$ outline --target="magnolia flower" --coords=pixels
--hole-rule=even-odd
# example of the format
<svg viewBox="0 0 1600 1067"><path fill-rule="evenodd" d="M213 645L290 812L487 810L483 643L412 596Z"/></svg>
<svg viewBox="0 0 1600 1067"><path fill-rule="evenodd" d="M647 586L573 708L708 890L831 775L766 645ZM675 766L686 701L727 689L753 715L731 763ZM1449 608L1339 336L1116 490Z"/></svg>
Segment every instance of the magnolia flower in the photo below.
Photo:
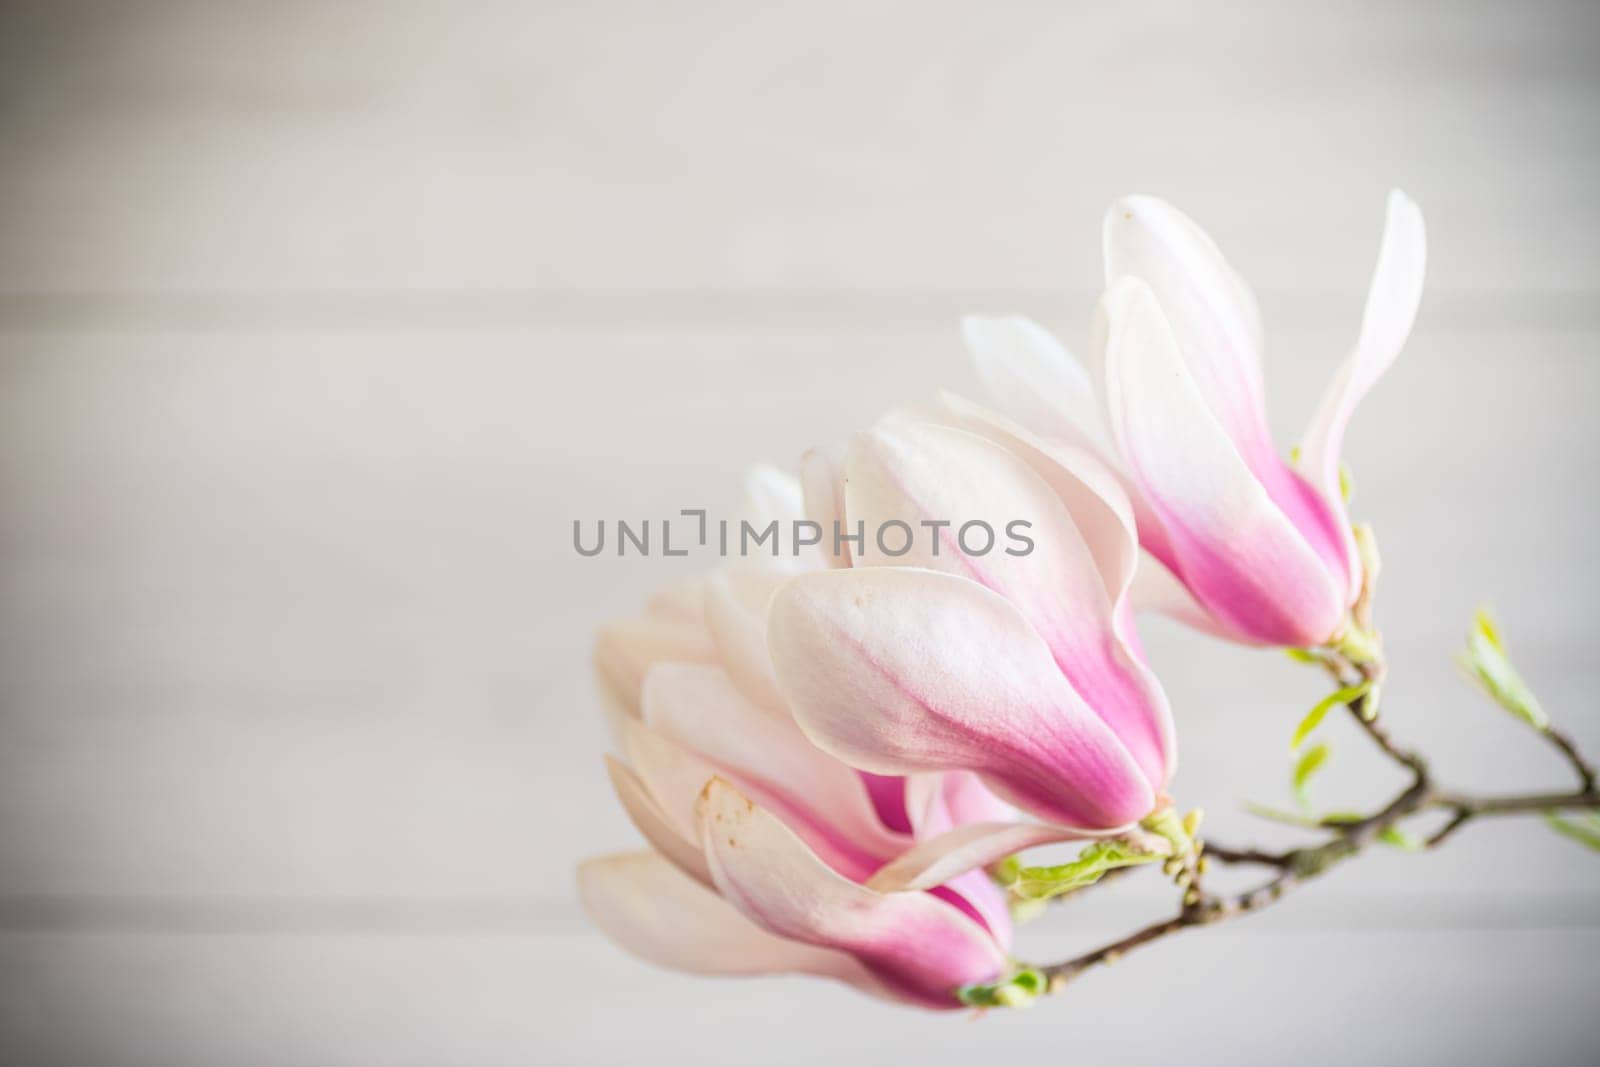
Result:
<svg viewBox="0 0 1600 1067"><path fill-rule="evenodd" d="M1093 380L1054 339L1027 319L970 319L964 324L968 345L990 392L1003 409L1050 440L1069 441L1105 456L1115 466L1137 516L1139 541L1156 562L1140 570L1141 598L1214 633L1249 643L1309 647L1337 641L1363 586L1362 565L1341 493L1339 459L1344 431L1356 405L1398 355L1412 327L1421 294L1425 255L1424 223L1414 202L1396 190L1389 198L1386 228L1357 343L1331 384L1302 439L1296 463L1285 462L1274 446L1267 426L1262 375L1262 330L1253 293L1198 226L1162 200L1136 195L1113 204L1104 224L1107 290L1097 314Z"/></svg>
<svg viewBox="0 0 1600 1067"><path fill-rule="evenodd" d="M1012 930L1004 893L978 867L1031 844L1083 836L1070 828L1023 824L970 773L880 774L860 772L814 746L798 728L780 691L767 650L767 606L792 573L791 568L732 566L655 600L643 618L608 626L600 638L596 661L612 703L612 725L623 758L606 761L619 800L654 850L590 860L579 869L580 894L591 918L624 948L657 964L702 973L737 974L795 972L833 977L872 993L927 1007L958 1008L960 987L993 981L1007 969ZM756 478L769 502L800 515L799 486L768 470Z"/></svg>
<svg viewBox="0 0 1600 1067"><path fill-rule="evenodd" d="M976 772L993 792L1052 826L1102 832L1140 821L1160 805L1176 753L1166 697L1141 658L1126 599L1137 554L1135 525L1127 499L1104 466L1083 451L1040 439L1007 419L951 396L937 410L925 415L896 415L854 440L846 453L810 453L803 475L814 520L876 530L895 524L933 534L887 545L871 535L855 546L850 566L799 576L778 590L771 607L769 646L779 688L800 727L818 746L851 765L884 775L960 770ZM1032 551L962 543L967 523L995 528L1025 522Z"/></svg>

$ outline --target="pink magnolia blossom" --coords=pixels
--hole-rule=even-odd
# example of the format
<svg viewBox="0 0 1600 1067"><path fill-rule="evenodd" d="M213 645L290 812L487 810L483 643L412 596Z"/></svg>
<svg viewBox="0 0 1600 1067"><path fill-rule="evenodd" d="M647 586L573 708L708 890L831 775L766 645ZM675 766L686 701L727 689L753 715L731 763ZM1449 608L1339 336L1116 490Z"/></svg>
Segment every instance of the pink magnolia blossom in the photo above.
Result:
<svg viewBox="0 0 1600 1067"><path fill-rule="evenodd" d="M979 867L1029 845L1085 836L1071 827L1024 824L970 773L875 774L858 771L814 746L798 728L779 689L767 648L767 605L795 571L771 566L733 565L657 598L643 617L605 628L595 658L612 704L612 725L622 759L607 759L614 791L653 850L589 860L579 870L580 895L591 918L621 947L658 964L699 973L738 974L789 972L829 976L869 992L926 1007L957 1008L959 987L993 981L1007 969L1012 930L1004 894ZM800 487L769 471L757 477L772 499L800 514Z"/></svg>
<svg viewBox="0 0 1600 1067"><path fill-rule="evenodd" d="M894 416L854 440L846 452L808 455L804 474L814 514L837 515L870 531L846 566L797 577L778 590L771 607L769 645L779 687L801 729L821 748L853 766L884 775L974 771L992 791L1050 825L1103 832L1138 822L1158 807L1176 756L1167 698L1142 660L1126 599L1137 556L1135 525L1127 499L1105 467L1084 451L1039 438L1009 420L951 396L932 413ZM994 529L1026 522L1033 550L984 549L981 536L963 548L962 527L977 522ZM870 534L893 523L928 534L886 545Z"/></svg>
<svg viewBox="0 0 1600 1067"><path fill-rule="evenodd" d="M969 319L965 334L981 374L999 406L1046 438L1091 448L1114 464L1132 502L1142 545L1155 562L1140 569L1140 599L1221 635L1249 643L1309 647L1337 640L1362 586L1362 567L1341 492L1339 458L1343 434L1356 405L1398 355L1410 331L1421 296L1425 258L1424 224L1416 204L1397 190L1389 199L1386 228L1359 335L1303 435L1297 463L1283 460L1268 431L1262 373L1263 334L1253 293L1200 228L1166 202L1146 196L1126 197L1107 212L1104 233L1107 286L1097 317L1094 374L1089 374L1044 330L1023 319Z"/></svg>

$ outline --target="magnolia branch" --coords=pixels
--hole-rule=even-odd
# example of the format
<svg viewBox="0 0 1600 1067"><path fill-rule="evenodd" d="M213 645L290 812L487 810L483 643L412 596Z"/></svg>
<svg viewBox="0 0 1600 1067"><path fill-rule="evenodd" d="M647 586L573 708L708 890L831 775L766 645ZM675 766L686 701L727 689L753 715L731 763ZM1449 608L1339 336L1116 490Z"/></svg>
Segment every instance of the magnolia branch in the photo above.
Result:
<svg viewBox="0 0 1600 1067"><path fill-rule="evenodd" d="M1341 686L1370 683L1366 691L1346 705L1357 724L1381 751L1411 776L1408 785L1378 812L1355 820L1316 819L1308 824L1332 836L1322 843L1279 851L1231 848L1212 843L1197 844L1195 858L1178 883L1184 887L1183 903L1177 914L1075 958L1037 968L1047 979L1052 993L1096 965L1114 963L1125 953L1192 927L1211 925L1245 915L1274 903L1286 893L1381 840L1404 821L1426 813L1448 812L1448 819L1419 845L1434 849L1470 822L1484 817L1578 810L1600 810L1600 796L1595 769L1566 735L1546 724L1538 731L1567 761L1581 784L1572 791L1508 795L1480 795L1445 789L1435 782L1425 758L1395 742L1379 718L1375 698L1382 673L1381 663L1362 664L1334 653L1318 659ZM1201 879L1209 861L1263 867L1273 872L1267 881L1249 891L1232 895L1210 894L1201 886Z"/></svg>

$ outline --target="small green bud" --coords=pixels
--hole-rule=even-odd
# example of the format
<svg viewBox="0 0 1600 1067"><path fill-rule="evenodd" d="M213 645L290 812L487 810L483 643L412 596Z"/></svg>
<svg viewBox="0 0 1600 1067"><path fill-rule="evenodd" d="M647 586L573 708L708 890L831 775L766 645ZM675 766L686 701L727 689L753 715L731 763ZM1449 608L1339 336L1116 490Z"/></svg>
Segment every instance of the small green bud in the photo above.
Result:
<svg viewBox="0 0 1600 1067"><path fill-rule="evenodd" d="M1141 827L1167 840L1171 846L1171 854L1175 857L1187 856L1192 850L1192 843L1185 819L1181 819L1172 807L1168 806L1155 811L1140 822Z"/></svg>
<svg viewBox="0 0 1600 1067"><path fill-rule="evenodd" d="M1371 664L1380 662L1382 655L1381 645L1376 633L1366 631L1351 622L1328 646L1356 664Z"/></svg>
<svg viewBox="0 0 1600 1067"><path fill-rule="evenodd" d="M1485 607L1479 609L1468 637L1467 647L1457 660L1464 672L1479 685L1497 704L1541 733L1549 728L1550 721L1542 706L1512 662L1489 610Z"/></svg>

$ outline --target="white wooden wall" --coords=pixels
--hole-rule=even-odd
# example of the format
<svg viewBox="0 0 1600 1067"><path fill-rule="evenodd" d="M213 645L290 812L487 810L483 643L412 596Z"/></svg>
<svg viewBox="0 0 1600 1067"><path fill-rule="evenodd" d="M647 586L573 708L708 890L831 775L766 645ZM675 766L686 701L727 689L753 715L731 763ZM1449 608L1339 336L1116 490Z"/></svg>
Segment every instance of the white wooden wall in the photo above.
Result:
<svg viewBox="0 0 1600 1067"><path fill-rule="evenodd" d="M1208 225L1263 294L1276 428L1288 443L1355 329L1389 185L1414 194L1430 220L1430 291L1413 345L1352 428L1359 512L1377 522L1387 564L1381 611L1397 666L1387 700L1397 732L1428 746L1453 782L1505 788L1559 783L1562 765L1461 686L1447 660L1478 601L1494 601L1522 662L1558 718L1600 748L1595 695L1600 369L1600 20L1592 4L665 4L211 3L9 5L0 20L0 1062L24 1064L798 1064L1039 1057L1112 1063L1589 1063L1600 1035L1600 860L1534 825L1475 827L1440 854L1366 859L1250 923L1191 936L1085 980L1070 998L974 1024L891 1010L806 981L709 982L648 970L590 932L571 898L574 860L636 842L604 786L587 647L599 621L633 609L680 561L577 559L570 521L729 505L739 468L845 435L892 402L971 384L954 328L962 311L1026 310L1080 342L1098 274L1098 216L1120 191L1166 194ZM1283 799L1287 733L1323 687L1278 656L1227 649L1153 622L1147 634L1181 718L1181 800L1207 807L1214 837L1262 836L1235 801ZM1023 931L1039 958L1126 928L1167 906L1154 878ZM1323 796L1371 802L1395 783L1339 723Z"/></svg>

